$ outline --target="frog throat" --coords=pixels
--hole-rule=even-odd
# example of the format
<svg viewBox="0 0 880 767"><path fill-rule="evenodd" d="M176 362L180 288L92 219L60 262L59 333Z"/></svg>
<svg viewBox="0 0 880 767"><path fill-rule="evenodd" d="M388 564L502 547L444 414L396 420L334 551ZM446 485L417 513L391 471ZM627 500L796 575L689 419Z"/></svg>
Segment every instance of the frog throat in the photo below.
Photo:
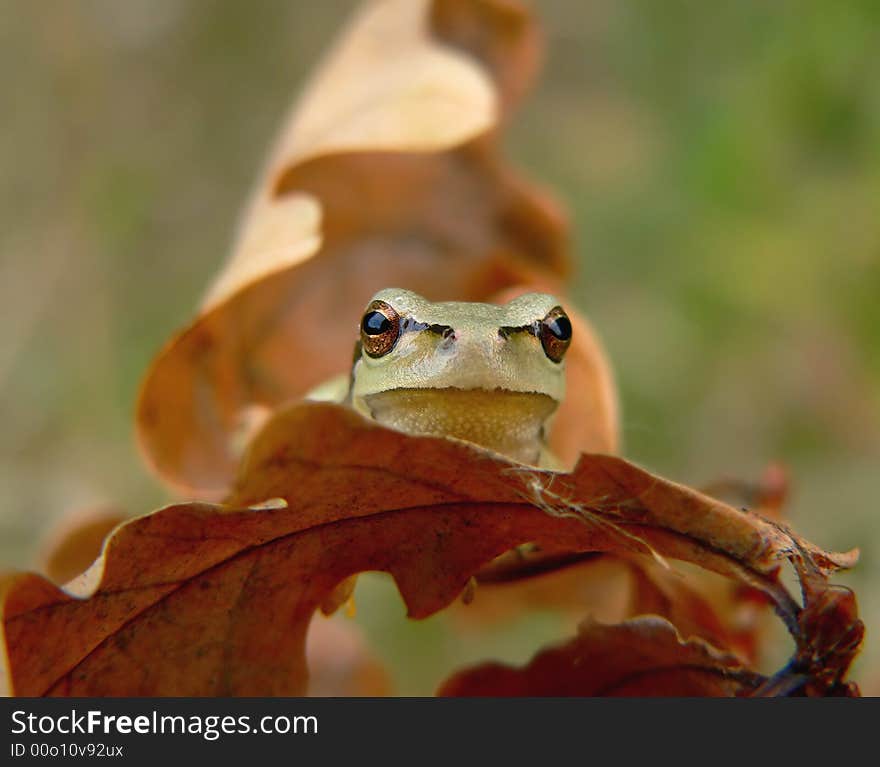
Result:
<svg viewBox="0 0 880 767"><path fill-rule="evenodd" d="M537 465L540 461L544 443L544 430L558 403L547 394L505 390L507 389L399 388L366 395L355 405L363 414L388 427L411 434L444 436L471 442L523 463Z"/></svg>

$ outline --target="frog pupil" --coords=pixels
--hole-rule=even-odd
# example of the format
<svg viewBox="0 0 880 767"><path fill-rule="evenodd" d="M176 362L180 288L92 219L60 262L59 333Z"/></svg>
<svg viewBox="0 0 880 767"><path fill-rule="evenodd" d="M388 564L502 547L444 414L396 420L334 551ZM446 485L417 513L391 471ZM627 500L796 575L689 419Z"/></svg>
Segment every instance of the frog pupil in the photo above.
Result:
<svg viewBox="0 0 880 767"><path fill-rule="evenodd" d="M569 319L565 316L560 316L550 319L547 323L547 328L555 337L561 341L567 341L571 339L572 335L572 327Z"/></svg>
<svg viewBox="0 0 880 767"><path fill-rule="evenodd" d="M387 332L391 329L391 322L385 315L378 311L370 311L364 317L362 323L362 328L365 334L372 336L380 335Z"/></svg>

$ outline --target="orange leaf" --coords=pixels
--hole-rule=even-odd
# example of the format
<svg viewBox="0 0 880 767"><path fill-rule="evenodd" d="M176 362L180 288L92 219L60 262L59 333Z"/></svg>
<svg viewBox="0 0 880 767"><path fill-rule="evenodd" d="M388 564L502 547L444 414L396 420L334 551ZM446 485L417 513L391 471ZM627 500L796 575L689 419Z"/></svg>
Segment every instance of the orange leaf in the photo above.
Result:
<svg viewBox="0 0 880 767"><path fill-rule="evenodd" d="M472 600L466 605L455 603L449 608L460 630L475 632L498 621L513 620L534 609L558 612L574 630L588 609L590 617L604 623L616 623L642 614L656 614L669 620L682 635L702 637L719 649L735 652L744 662L757 659L757 630L764 626L755 617L766 617L766 600L744 616L745 607L752 607L753 599L745 600L736 583L695 568L683 572L680 562L666 569L645 556L592 553L558 558L554 561L540 560L530 563L528 553L519 552L502 558L480 572ZM719 588L711 593L705 586L718 580L727 587L727 594Z"/></svg>
<svg viewBox="0 0 880 767"><path fill-rule="evenodd" d="M54 583L63 584L85 571L100 554L104 541L114 528L128 519L119 509L112 507L99 507L76 512L65 517L44 546L44 551L41 559L42 569Z"/></svg>
<svg viewBox="0 0 880 767"><path fill-rule="evenodd" d="M537 546L543 556L582 551L636 552L683 559L743 580L767 594L803 649L810 639L801 623L802 611L775 577L779 563L810 556L802 542L777 526L610 456L585 455L571 475L526 468L463 442L393 433L337 405L306 403L278 413L254 441L227 507L190 503L164 509L120 526L106 543L102 558L64 591L33 574L6 578L2 587L2 614L11 692L22 695L289 695L306 690L304 639L312 614L347 577L369 569L393 574L412 618L427 617L448 605L475 574L501 554L525 542ZM827 565L849 565L854 557L822 553ZM825 687L832 689L846 668L841 657ZM816 567L814 591L824 595L824 576Z"/></svg>
<svg viewBox="0 0 880 767"><path fill-rule="evenodd" d="M584 623L577 636L565 644L544 650L535 656L526 667L516 668L496 663L488 663L459 672L441 686L438 694L444 696L728 696L747 694L760 686L764 679L740 664L736 657L722 653L699 639L683 641L670 622L650 615L612 626L591 622Z"/></svg>
<svg viewBox="0 0 880 767"><path fill-rule="evenodd" d="M285 126L257 187L230 259L209 291L196 319L168 343L154 361L140 391L137 426L140 444L147 460L164 479L191 497L219 500L234 475L240 447L254 419L348 369L359 315L370 295L380 288L401 284L434 300L484 300L501 289L522 283L556 292L569 267L564 218L553 201L515 176L498 157L497 136L500 121L535 69L539 44L532 17L517 4L500 0L385 0L364 5L307 88ZM568 457L597 445L566 437L563 451ZM585 355L602 353L596 346L582 346L580 369ZM587 403L590 409L601 412L603 404ZM592 366L608 367L602 358Z"/></svg>

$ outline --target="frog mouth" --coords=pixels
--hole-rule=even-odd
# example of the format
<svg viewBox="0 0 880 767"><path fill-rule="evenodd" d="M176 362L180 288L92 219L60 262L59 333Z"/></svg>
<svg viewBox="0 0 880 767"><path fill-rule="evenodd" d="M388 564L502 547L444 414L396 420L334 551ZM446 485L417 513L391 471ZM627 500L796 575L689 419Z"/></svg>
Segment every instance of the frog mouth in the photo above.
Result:
<svg viewBox="0 0 880 767"><path fill-rule="evenodd" d="M374 420L388 427L411 434L442 436L465 440L502 454L522 463L537 464L544 446L545 425L556 409L558 403L547 394L536 392L524 392L498 388L492 390L449 388L400 388L363 396L364 402Z"/></svg>

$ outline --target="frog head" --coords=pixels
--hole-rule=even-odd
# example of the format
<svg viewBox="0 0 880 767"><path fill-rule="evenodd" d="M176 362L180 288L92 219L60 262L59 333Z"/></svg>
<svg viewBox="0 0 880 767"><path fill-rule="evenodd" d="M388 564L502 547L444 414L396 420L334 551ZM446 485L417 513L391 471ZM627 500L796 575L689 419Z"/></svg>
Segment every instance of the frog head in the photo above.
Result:
<svg viewBox="0 0 880 767"><path fill-rule="evenodd" d="M471 441L525 463L541 463L548 422L565 395L564 357L572 338L572 325L556 297L541 293L526 293L503 305L460 302L432 302L413 292L392 288L375 293L363 313L351 376L349 402L362 414L392 428L412 433L441 435Z"/></svg>

